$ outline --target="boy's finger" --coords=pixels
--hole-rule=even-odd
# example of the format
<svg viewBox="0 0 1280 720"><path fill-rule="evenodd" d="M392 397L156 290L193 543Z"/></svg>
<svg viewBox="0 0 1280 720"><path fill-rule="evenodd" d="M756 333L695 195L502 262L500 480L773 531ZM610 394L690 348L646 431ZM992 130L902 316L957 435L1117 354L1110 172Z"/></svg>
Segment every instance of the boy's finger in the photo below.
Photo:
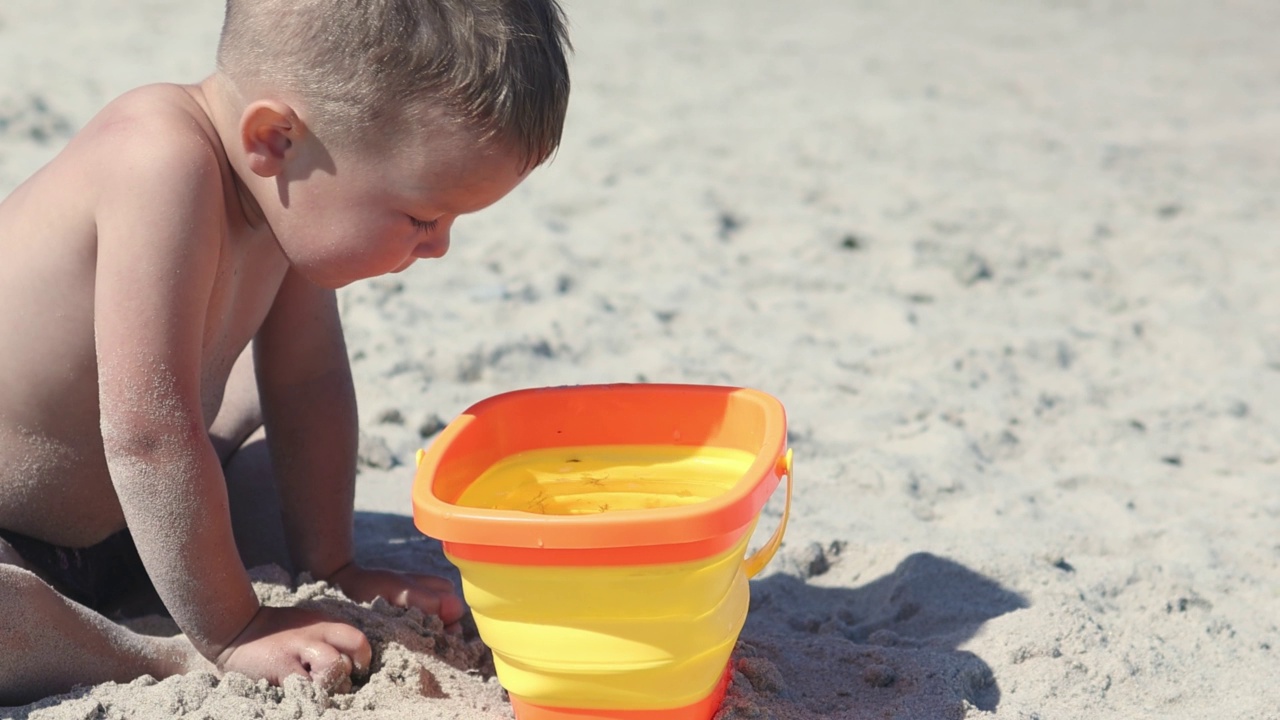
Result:
<svg viewBox="0 0 1280 720"><path fill-rule="evenodd" d="M466 613L466 607L461 598L452 592L440 596L440 606L439 615L446 626L456 624Z"/></svg>
<svg viewBox="0 0 1280 720"><path fill-rule="evenodd" d="M349 672L353 672L357 675L362 675L368 671L371 663L372 649L367 637L355 627L340 623L331 623L326 625L324 639L340 653L347 657L351 665Z"/></svg>
<svg viewBox="0 0 1280 720"><path fill-rule="evenodd" d="M350 690L351 684L352 659L329 644L320 644L306 648L302 654L302 659L308 670L307 674L312 681L330 692L346 692Z"/></svg>
<svg viewBox="0 0 1280 720"><path fill-rule="evenodd" d="M406 588L402 596L403 600L403 606L416 608L427 614L438 615L445 625L456 623L465 613L465 607L459 597L451 592L439 592L419 587Z"/></svg>

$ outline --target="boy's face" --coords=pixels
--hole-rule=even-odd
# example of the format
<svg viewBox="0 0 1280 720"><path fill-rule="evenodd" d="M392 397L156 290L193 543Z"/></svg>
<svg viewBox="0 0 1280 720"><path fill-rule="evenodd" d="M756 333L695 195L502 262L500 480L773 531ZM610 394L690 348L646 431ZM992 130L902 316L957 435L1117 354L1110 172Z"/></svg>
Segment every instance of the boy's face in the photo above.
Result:
<svg viewBox="0 0 1280 720"><path fill-rule="evenodd" d="M353 149L334 150L332 154L311 135L303 139L277 183L282 209L270 221L280 246L294 268L317 285L334 289L358 280L407 269L418 258L441 258L449 248L451 226L458 216L483 209L505 196L525 178L518 156L493 145L482 146L458 127L441 123L399 143L381 143L390 150L366 153Z"/></svg>

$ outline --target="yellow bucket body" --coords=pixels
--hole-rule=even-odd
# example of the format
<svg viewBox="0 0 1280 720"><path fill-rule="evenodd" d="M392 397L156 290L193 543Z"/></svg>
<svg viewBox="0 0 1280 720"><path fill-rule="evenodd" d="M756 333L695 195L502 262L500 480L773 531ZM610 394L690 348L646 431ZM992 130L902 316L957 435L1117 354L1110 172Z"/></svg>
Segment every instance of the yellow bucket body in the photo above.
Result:
<svg viewBox="0 0 1280 720"><path fill-rule="evenodd" d="M750 605L748 583L743 567L749 529L731 549L713 556L680 563L612 566L523 566L470 561L449 555L461 571L463 590L480 632L494 652L496 669L506 690L536 705L592 707L599 709L657 709L684 706L707 696L718 683ZM711 499L731 489L756 458L749 453L731 448L629 445L538 449L513 455L491 466L458 499L459 506L521 511L536 514L571 515L678 507Z"/></svg>
<svg viewBox="0 0 1280 720"><path fill-rule="evenodd" d="M691 562L652 565L575 567L555 566L514 566L450 558L461 570L463 590L480 633L493 652L499 680L511 694L538 705L630 710L664 709L693 704L710 694L720 679L748 611L749 591L743 560L751 528L733 548L716 556Z"/></svg>

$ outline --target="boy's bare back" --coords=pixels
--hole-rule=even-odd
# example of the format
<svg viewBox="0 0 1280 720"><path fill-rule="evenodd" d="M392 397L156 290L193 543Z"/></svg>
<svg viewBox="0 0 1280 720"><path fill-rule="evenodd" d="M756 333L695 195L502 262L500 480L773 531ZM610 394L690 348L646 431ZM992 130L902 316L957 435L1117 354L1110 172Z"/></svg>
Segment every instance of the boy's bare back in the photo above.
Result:
<svg viewBox="0 0 1280 720"><path fill-rule="evenodd" d="M357 602L381 597L456 624L464 611L450 583L439 578L363 567L354 560L352 534L356 432L355 400L334 289L445 254L453 221L498 201L556 149L567 96L564 25L554 1L496 0L462 4L420 0L422 16L406 24L399 4L380 0L317 0L283 16L276 0L229 1L217 72L197 85L152 85L130 92L108 105L52 161L0 203L0 607L0 643L26 652L0 654L0 705L28 700L78 684L215 667L277 682L295 673L340 690L370 664L371 648L359 630L306 609L262 607L252 590L234 531L227 484L271 489L278 502L286 565L332 583ZM101 616L96 591L71 572L97 562L86 577L111 580L119 554L132 557L184 634L176 638L141 637ZM443 32L434 22L469 28L474 37Z"/></svg>

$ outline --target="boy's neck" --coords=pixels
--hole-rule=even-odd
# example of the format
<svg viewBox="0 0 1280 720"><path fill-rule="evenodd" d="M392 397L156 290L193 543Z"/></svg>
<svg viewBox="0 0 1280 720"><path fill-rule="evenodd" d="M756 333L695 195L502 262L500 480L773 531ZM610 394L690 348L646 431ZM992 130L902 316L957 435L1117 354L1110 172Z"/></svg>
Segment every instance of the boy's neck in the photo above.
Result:
<svg viewBox="0 0 1280 720"><path fill-rule="evenodd" d="M227 161L245 222L251 227L257 228L266 224L265 215L259 202L245 180L248 172L239 141L239 122L244 103L239 91L230 80L220 73L216 72L195 86L196 100L202 107L213 126Z"/></svg>

